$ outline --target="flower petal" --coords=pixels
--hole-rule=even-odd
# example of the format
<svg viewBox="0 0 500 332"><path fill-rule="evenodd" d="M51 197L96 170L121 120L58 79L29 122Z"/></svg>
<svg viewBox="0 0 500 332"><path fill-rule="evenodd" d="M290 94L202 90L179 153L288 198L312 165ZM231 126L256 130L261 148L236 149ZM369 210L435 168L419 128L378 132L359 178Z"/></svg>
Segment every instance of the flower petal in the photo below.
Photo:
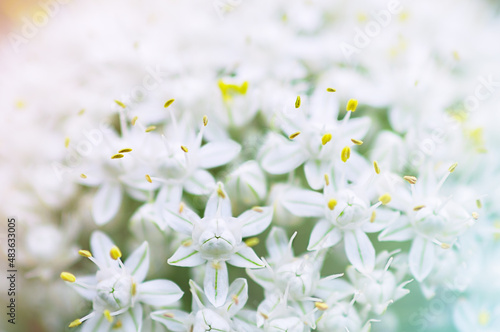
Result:
<svg viewBox="0 0 500 332"><path fill-rule="evenodd" d="M307 250L319 250L325 248L331 247L338 243L342 239L342 235L340 231L330 222L324 219L318 221L312 230Z"/></svg>
<svg viewBox="0 0 500 332"><path fill-rule="evenodd" d="M115 216L119 209L121 204L122 198L122 190L120 184L116 183L106 182L100 186L97 192L94 197L92 208L92 215L94 220L97 225L103 225L107 223Z"/></svg>
<svg viewBox="0 0 500 332"><path fill-rule="evenodd" d="M220 212L220 216L227 217L232 217L231 209L231 205L230 200L224 188L223 184L219 182L217 185L217 189L212 193L206 205L204 216L206 218L210 218L215 216Z"/></svg>
<svg viewBox="0 0 500 332"><path fill-rule="evenodd" d="M167 280L151 280L143 283L139 285L138 290L139 297L138 300L144 303L154 306L166 306L171 304L180 299L184 294L182 290L174 282Z"/></svg>
<svg viewBox="0 0 500 332"><path fill-rule="evenodd" d="M432 269L434 264L435 249L434 244L430 241L418 235L413 241L410 251L409 256L409 264L410 270L414 276L417 281L421 282L428 276Z"/></svg>
<svg viewBox="0 0 500 332"><path fill-rule="evenodd" d="M325 205L323 195L319 193L313 191L300 189L291 189L284 194L283 203L286 209L290 211L293 215L304 217L320 217L324 216Z"/></svg>
<svg viewBox="0 0 500 332"><path fill-rule="evenodd" d="M240 250L232 255L228 263L234 266L245 268L259 268L264 267L264 263L260 260L256 254L253 249L244 245Z"/></svg>
<svg viewBox="0 0 500 332"><path fill-rule="evenodd" d="M142 324L143 320L142 316L143 314L142 305L137 305L125 312L119 316L122 323L121 329L118 331L131 332L140 332L142 328Z"/></svg>
<svg viewBox="0 0 500 332"><path fill-rule="evenodd" d="M372 271L374 267L375 261L375 251L373 246L369 238L363 231L357 229L354 231L348 231L344 233L345 249L347 257L353 266L359 271L363 273L368 273Z"/></svg>
<svg viewBox="0 0 500 332"><path fill-rule="evenodd" d="M380 233L378 237L379 241L395 241L399 242L411 240L415 235L413 228L408 218L398 218L395 222L391 223L387 228Z"/></svg>
<svg viewBox="0 0 500 332"><path fill-rule="evenodd" d="M147 242L145 241L142 245L133 252L126 260L124 264L127 270L134 278L135 282L140 283L144 280L147 274L149 267L149 247Z"/></svg>
<svg viewBox="0 0 500 332"><path fill-rule="evenodd" d="M169 226L176 231L187 235L191 235L192 233L194 223L200 220L200 217L193 211L182 203L180 204L168 204L164 206L163 211L163 216Z"/></svg>
<svg viewBox="0 0 500 332"><path fill-rule="evenodd" d="M243 278L238 278L232 282L229 288L227 300L225 304L226 311L231 318L233 316L244 307L248 299L248 287L247 280Z"/></svg>
<svg viewBox="0 0 500 332"><path fill-rule="evenodd" d="M317 190L322 189L325 183L324 175L329 172L330 164L319 160L310 160L305 163L304 168L306 178L309 185L312 189Z"/></svg>
<svg viewBox="0 0 500 332"><path fill-rule="evenodd" d="M225 302L227 297L229 285L228 282L228 273L226 264L223 260L218 262L207 262L205 271L204 286L204 290L206 295L208 299L216 308L222 306Z"/></svg>
<svg viewBox="0 0 500 332"><path fill-rule="evenodd" d="M201 256L199 252L195 250L192 246L187 246L181 245L176 251L171 258L168 259L168 263L171 265L178 266L191 267L200 265L204 263L205 261Z"/></svg>
<svg viewBox="0 0 500 332"><path fill-rule="evenodd" d="M240 215L238 219L242 224L242 237L247 237L256 235L262 233L270 225L273 215L273 207L260 207L255 209L249 210Z"/></svg>
<svg viewBox="0 0 500 332"><path fill-rule="evenodd" d="M200 152L200 167L205 168L212 168L227 164L237 156L241 150L241 146L234 141L230 140L226 140L222 141L216 141L210 142L201 147Z"/></svg>
<svg viewBox="0 0 500 332"><path fill-rule="evenodd" d="M82 324L81 332L107 332L111 329L112 325L105 317L102 313L95 312L95 315L87 320Z"/></svg>
<svg viewBox="0 0 500 332"><path fill-rule="evenodd" d="M111 267L118 266L118 262L114 260L110 257L110 251L114 244L110 238L102 232L98 231L94 231L91 236L90 241L91 252L93 256L97 262L105 267Z"/></svg>
<svg viewBox="0 0 500 332"><path fill-rule="evenodd" d="M214 188L216 183L214 178L207 170L199 169L194 172L184 183L184 189L189 193L196 195L202 195L209 194Z"/></svg>
<svg viewBox="0 0 500 332"><path fill-rule="evenodd" d="M78 276L77 279L78 282L70 284L71 287L84 298L91 301L95 298L96 294L96 291L95 286L97 282L95 275L91 275L87 276Z"/></svg>
<svg viewBox="0 0 500 332"><path fill-rule="evenodd" d="M190 287L190 291L192 295L193 299L192 306L192 312L199 310L210 305L209 301L204 291L197 283L190 279L189 283Z"/></svg>
<svg viewBox="0 0 500 332"><path fill-rule="evenodd" d="M164 310L152 312L150 315L151 319L161 323L166 326L168 330L176 332L183 332L188 331L189 327L187 326L188 322L189 314L185 312L178 310L173 309L171 310Z"/></svg>
<svg viewBox="0 0 500 332"><path fill-rule="evenodd" d="M270 257L274 261L286 260L291 257L293 257L293 252L291 246L289 246L289 240L284 229L277 227L273 227L270 232L266 240L266 247Z"/></svg>
<svg viewBox="0 0 500 332"><path fill-rule="evenodd" d="M295 169L307 160L308 156L303 150L301 145L286 141L284 137L280 136L269 136L272 142L268 142L261 152L261 164L264 170L272 174L285 174Z"/></svg>

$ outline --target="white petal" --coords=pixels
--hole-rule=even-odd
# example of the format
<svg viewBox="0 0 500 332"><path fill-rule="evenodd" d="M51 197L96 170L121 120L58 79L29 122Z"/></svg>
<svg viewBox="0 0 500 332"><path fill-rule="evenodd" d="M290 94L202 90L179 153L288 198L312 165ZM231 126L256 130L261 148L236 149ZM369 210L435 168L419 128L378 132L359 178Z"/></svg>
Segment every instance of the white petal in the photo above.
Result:
<svg viewBox="0 0 500 332"><path fill-rule="evenodd" d="M275 261L285 260L294 255L291 251L291 247L289 245L289 240L284 229L277 227L273 227L270 232L266 240L266 247L270 257Z"/></svg>
<svg viewBox="0 0 500 332"><path fill-rule="evenodd" d="M77 279L78 283L71 283L70 286L83 297L88 300L92 301L96 295L96 291L95 286L97 282L95 275L91 275L87 276L78 276Z"/></svg>
<svg viewBox="0 0 500 332"><path fill-rule="evenodd" d="M140 283L144 280L147 274L149 267L149 247L147 242L143 242L143 244L132 253L126 260L124 264L127 270L134 278L135 282Z"/></svg>
<svg viewBox="0 0 500 332"><path fill-rule="evenodd" d="M239 153L242 147L237 143L231 140L225 140L223 141L218 141L210 142L201 147L200 152L200 167L205 168L212 168L227 164L229 162L235 158Z"/></svg>
<svg viewBox="0 0 500 332"><path fill-rule="evenodd" d="M238 217L238 221L242 222L242 237L247 237L256 235L262 233L270 225L273 215L273 207L259 207L261 208L249 210L245 212Z"/></svg>
<svg viewBox="0 0 500 332"><path fill-rule="evenodd" d="M119 316L122 323L122 327L118 331L131 332L141 332L142 328L143 316L142 318L143 312L141 305L135 305L135 306Z"/></svg>
<svg viewBox="0 0 500 332"><path fill-rule="evenodd" d="M119 209L121 204L122 198L122 190L120 184L116 183L106 182L100 186L94 198L92 208L92 215L97 225L103 225L107 223L115 216Z"/></svg>
<svg viewBox="0 0 500 332"><path fill-rule="evenodd" d="M282 136L276 142L272 142L269 146L265 146L261 156L261 164L263 169L269 173L274 174L285 174L295 169L303 163L309 157L303 150L301 145L286 141Z"/></svg>
<svg viewBox="0 0 500 332"><path fill-rule="evenodd" d="M191 235L192 233L194 223L200 220L199 216L193 211L187 207L188 206L183 205L181 210L181 204L167 204L163 210L163 216L166 222L170 227L176 231L187 235Z"/></svg>
<svg viewBox="0 0 500 332"><path fill-rule="evenodd" d="M296 216L309 217L319 217L324 216L325 205L323 195L319 193L313 191L300 189L289 189L285 194L282 202L286 209Z"/></svg>
<svg viewBox="0 0 500 332"><path fill-rule="evenodd" d="M420 282L424 280L429 274L433 268L434 262L435 250L434 245L431 241L427 240L420 236L418 236L414 239L410 250L409 257L409 264L410 270L414 276L416 280Z"/></svg>
<svg viewBox="0 0 500 332"><path fill-rule="evenodd" d="M204 286L204 290L206 295L208 299L216 308L222 306L225 302L227 297L229 285L228 282L228 273L226 264L223 260L216 263L214 262L207 262L205 271Z"/></svg>
<svg viewBox="0 0 500 332"><path fill-rule="evenodd" d="M194 250L192 246L185 246L181 245L176 251L171 258L168 259L168 263L171 265L178 266L191 267L200 265L204 263L205 261L201 256L198 251Z"/></svg>
<svg viewBox="0 0 500 332"><path fill-rule="evenodd" d="M330 169L329 163L323 162L319 160L311 160L306 162L304 168L306 178L309 185L312 189L317 190L323 188L325 182L324 177L325 173L329 173L329 167Z"/></svg>
<svg viewBox="0 0 500 332"><path fill-rule="evenodd" d="M184 332L188 331L188 325L189 314L179 310L171 309L173 310L164 310L152 312L150 315L151 318L156 321L161 323L167 327L169 331L180 332Z"/></svg>
<svg viewBox="0 0 500 332"><path fill-rule="evenodd" d="M353 266L359 271L363 273L368 273L372 271L374 267L375 261L375 251L373 246L369 238L363 231L357 229L354 231L348 231L344 233L345 249L347 257Z"/></svg>
<svg viewBox="0 0 500 332"><path fill-rule="evenodd" d="M167 280L151 280L143 283L139 285L138 290L139 296L138 300L144 303L154 306L166 306L171 304L178 300L183 296L183 292L174 282Z"/></svg>
<svg viewBox="0 0 500 332"><path fill-rule="evenodd" d="M258 284L263 288L266 290L273 290L276 286L274 282L274 277L271 272L269 268L265 268L261 269L246 269L247 275Z"/></svg>
<svg viewBox="0 0 500 332"><path fill-rule="evenodd" d="M110 255L110 251L114 244L110 238L102 232L98 231L94 231L91 236L90 242L91 252L93 256L99 263L105 267L113 267L118 266L118 262L112 259Z"/></svg>
<svg viewBox="0 0 500 332"><path fill-rule="evenodd" d="M231 203L226 191L225 192L224 187L220 181L217 185L218 189L213 192L210 197L206 205L204 216L205 218L209 217L213 217L219 214L224 217L232 217L231 208Z"/></svg>
<svg viewBox="0 0 500 332"><path fill-rule="evenodd" d="M248 287L247 280L243 278L238 278L232 282L229 288L228 294L227 301L224 306L226 310L230 317L234 316L235 314L243 308L246 303L248 299Z"/></svg>
<svg viewBox="0 0 500 332"><path fill-rule="evenodd" d="M318 221L312 230L307 250L318 250L336 245L342 238L342 233L330 222L324 219Z"/></svg>
<svg viewBox="0 0 500 332"><path fill-rule="evenodd" d="M228 263L234 266L245 268L257 268L264 267L264 263L259 259L254 250L249 247L245 245L237 252L232 255Z"/></svg>
<svg viewBox="0 0 500 332"><path fill-rule="evenodd" d="M193 297L192 307L192 311L200 310L200 309L205 307L210 306L210 302L207 297L204 291L197 283L190 279L189 283L190 287L190 291Z"/></svg>
<svg viewBox="0 0 500 332"><path fill-rule="evenodd" d="M378 232L385 228L389 225L395 222L400 218L400 211L395 211L379 208L375 211L376 218L373 222L364 223L362 227L363 231L367 233L371 233Z"/></svg>
<svg viewBox="0 0 500 332"><path fill-rule="evenodd" d="M207 170L199 169L194 172L184 183L184 189L188 192L194 195L202 195L209 194L214 188L216 183L214 178Z"/></svg>
<svg viewBox="0 0 500 332"><path fill-rule="evenodd" d="M379 241L395 241L399 242L411 240L415 235L413 228L408 218L399 218L398 220L392 223L384 230L380 233L378 237Z"/></svg>
<svg viewBox="0 0 500 332"><path fill-rule="evenodd" d="M359 118L350 118L349 120L344 127L343 130L346 136L351 137L349 138L363 139L367 133L371 125L371 119L368 117L361 117Z"/></svg>
<svg viewBox="0 0 500 332"><path fill-rule="evenodd" d="M109 332L113 324L109 322L102 313L95 312L95 315L89 319L83 322L81 330L81 332Z"/></svg>

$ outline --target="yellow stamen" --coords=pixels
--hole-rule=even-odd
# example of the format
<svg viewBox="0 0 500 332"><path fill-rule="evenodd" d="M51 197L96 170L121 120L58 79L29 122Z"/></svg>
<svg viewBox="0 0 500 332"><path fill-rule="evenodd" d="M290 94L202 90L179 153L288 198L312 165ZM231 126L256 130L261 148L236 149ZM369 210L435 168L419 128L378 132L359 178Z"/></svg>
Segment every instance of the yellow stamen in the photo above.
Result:
<svg viewBox="0 0 500 332"><path fill-rule="evenodd" d="M104 315L107 320L111 323L113 322L113 317L111 315L109 310L104 310Z"/></svg>
<svg viewBox="0 0 500 332"><path fill-rule="evenodd" d="M373 163L376 174L380 174L380 169L377 161L374 161Z"/></svg>
<svg viewBox="0 0 500 332"><path fill-rule="evenodd" d="M258 206L254 206L252 209L253 211L261 213L263 212L263 209L262 208Z"/></svg>
<svg viewBox="0 0 500 332"><path fill-rule="evenodd" d="M164 105L164 108L168 108L175 100L176 99L170 99L169 101L168 99Z"/></svg>
<svg viewBox="0 0 500 332"><path fill-rule="evenodd" d="M376 210L372 211L370 219L370 222L373 223L375 221L376 217L376 211L374 211Z"/></svg>
<svg viewBox="0 0 500 332"><path fill-rule="evenodd" d="M479 315L478 320L478 321L481 326L485 326L489 324L490 320L490 315L488 311L484 310L482 310Z"/></svg>
<svg viewBox="0 0 500 332"><path fill-rule="evenodd" d="M25 107L27 105L23 102L25 101L19 100L15 103L15 107L19 109L21 109Z"/></svg>
<svg viewBox="0 0 500 332"><path fill-rule="evenodd" d="M65 148L68 148L69 147L70 139L71 138L67 137L65 139Z"/></svg>
<svg viewBox="0 0 500 332"><path fill-rule="evenodd" d="M86 250L80 250L78 251L79 255L80 255L84 257L88 257L86 258L92 257L92 255L90 251Z"/></svg>
<svg viewBox="0 0 500 332"><path fill-rule="evenodd" d="M186 154L188 152L188 148L185 146L181 145L181 150L185 152Z"/></svg>
<svg viewBox="0 0 500 332"><path fill-rule="evenodd" d="M151 179L150 175L146 174L145 176L146 180L150 183L152 183L152 179Z"/></svg>
<svg viewBox="0 0 500 332"><path fill-rule="evenodd" d="M301 100L300 96L297 96L295 103L295 108L299 108L301 104Z"/></svg>
<svg viewBox="0 0 500 332"><path fill-rule="evenodd" d="M113 325L113 329L118 329L122 327L122 323L121 320L118 320L114 326Z"/></svg>
<svg viewBox="0 0 500 332"><path fill-rule="evenodd" d="M412 184L416 184L417 180L418 179L414 176L405 176L402 178L408 182L408 183Z"/></svg>
<svg viewBox="0 0 500 332"><path fill-rule="evenodd" d="M341 153L341 159L344 163L347 162L347 161L350 157L350 148L351 147L348 146L344 147Z"/></svg>
<svg viewBox="0 0 500 332"><path fill-rule="evenodd" d="M131 295L134 296L137 294L137 285L134 281L131 286Z"/></svg>
<svg viewBox="0 0 500 332"><path fill-rule="evenodd" d="M79 319L75 319L75 320L71 322L68 326L70 328L72 328L78 326L82 324L82 321Z"/></svg>
<svg viewBox="0 0 500 332"><path fill-rule="evenodd" d="M264 319L268 319L270 317L264 313L260 312L259 313Z"/></svg>
<svg viewBox="0 0 500 332"><path fill-rule="evenodd" d="M247 246L249 247L253 247L259 244L260 242L259 238L257 237L254 237L247 239L244 241Z"/></svg>
<svg viewBox="0 0 500 332"><path fill-rule="evenodd" d="M85 109L81 109L78 113L79 116L83 115L85 113Z"/></svg>
<svg viewBox="0 0 500 332"><path fill-rule="evenodd" d="M352 139L350 140L356 145L362 145L363 143L363 141L362 140Z"/></svg>
<svg viewBox="0 0 500 332"><path fill-rule="evenodd" d="M113 246L110 251L110 256L113 260L117 260L118 258L122 257L122 254L120 250L117 246Z"/></svg>
<svg viewBox="0 0 500 332"><path fill-rule="evenodd" d="M301 133L302 132L298 131L294 133L289 136L289 139L293 139L297 137L297 136L301 134Z"/></svg>
<svg viewBox="0 0 500 332"><path fill-rule="evenodd" d="M80 173L80 177L83 179L86 179L88 177L86 175L82 173L81 175Z"/></svg>
<svg viewBox="0 0 500 332"><path fill-rule="evenodd" d="M138 116L135 116L131 121L132 126L135 126L136 122L138 118Z"/></svg>
<svg viewBox="0 0 500 332"><path fill-rule="evenodd" d="M413 209L414 211L418 211L425 207L425 205L417 205L419 206L415 206Z"/></svg>
<svg viewBox="0 0 500 332"><path fill-rule="evenodd" d="M112 156L111 155L111 159L119 159L124 157L124 155L122 154L116 154Z"/></svg>
<svg viewBox="0 0 500 332"><path fill-rule="evenodd" d="M476 205L479 209L482 208L482 203L478 198L476 201Z"/></svg>
<svg viewBox="0 0 500 332"><path fill-rule="evenodd" d="M126 149L122 149L117 152L121 153L127 153L132 151L132 149L130 148L124 148Z"/></svg>
<svg viewBox="0 0 500 332"><path fill-rule="evenodd" d="M458 164L456 163L455 163L449 167L448 171L451 173L455 170Z"/></svg>
<svg viewBox="0 0 500 332"><path fill-rule="evenodd" d="M379 201L384 205L386 205L390 202L392 198L391 198L390 194L386 193L379 197Z"/></svg>
<svg viewBox="0 0 500 332"><path fill-rule="evenodd" d="M179 205L179 209L178 211L180 215L184 210L185 206L185 205L182 201Z"/></svg>
<svg viewBox="0 0 500 332"><path fill-rule="evenodd" d="M148 126L145 131L146 132L150 132L155 130L156 128L156 126L152 125L150 126Z"/></svg>
<svg viewBox="0 0 500 332"><path fill-rule="evenodd" d="M248 87L248 82L246 81L241 84L242 85L231 84L227 84L225 83L221 80L218 81L219 88L222 94L224 101L229 101L236 95L244 95L247 93Z"/></svg>
<svg viewBox="0 0 500 332"><path fill-rule="evenodd" d="M332 199L329 200L327 204L329 209L331 210L335 210L333 209L335 208L337 204L337 200L336 200L332 198Z"/></svg>
<svg viewBox="0 0 500 332"><path fill-rule="evenodd" d="M355 111L357 107L358 103L359 102L355 99L350 99L347 104L346 109L348 111L356 112Z"/></svg>
<svg viewBox="0 0 500 332"><path fill-rule="evenodd" d="M126 108L126 105L120 101L116 100L115 99L115 103L121 107L124 108Z"/></svg>
<svg viewBox="0 0 500 332"><path fill-rule="evenodd" d="M472 212L472 217L474 220L478 220L479 216L480 215L476 212Z"/></svg>
<svg viewBox="0 0 500 332"><path fill-rule="evenodd" d="M76 281L76 277L72 274L68 272L62 272L60 275L61 279L68 282L72 283Z"/></svg>
<svg viewBox="0 0 500 332"><path fill-rule="evenodd" d="M321 141L322 139L322 145L326 145L330 140L331 142L332 136L330 133L327 133L323 135Z"/></svg>
<svg viewBox="0 0 500 332"><path fill-rule="evenodd" d="M213 268L217 270L221 268L221 266L219 262L217 261L213 261L211 265L212 265Z"/></svg>
<svg viewBox="0 0 500 332"><path fill-rule="evenodd" d="M206 126L207 126L208 122L208 118L207 115L204 115L203 118L203 125Z"/></svg>
<svg viewBox="0 0 500 332"><path fill-rule="evenodd" d="M326 185L328 186L330 183L328 174L324 174L324 177Z"/></svg>
<svg viewBox="0 0 500 332"><path fill-rule="evenodd" d="M336 92L336 89L331 88L327 88L326 91L329 92Z"/></svg>
<svg viewBox="0 0 500 332"><path fill-rule="evenodd" d="M441 248L445 249L449 249L451 246L449 244L445 243L441 243Z"/></svg>
<svg viewBox="0 0 500 332"><path fill-rule="evenodd" d="M220 186L217 190L217 194L223 199L227 198L226 197L225 193L224 192Z"/></svg>
<svg viewBox="0 0 500 332"><path fill-rule="evenodd" d="M315 302L315 306L318 310L323 311L327 310L329 307L326 303L322 302Z"/></svg>
<svg viewBox="0 0 500 332"><path fill-rule="evenodd" d="M174 314L169 312L170 313L164 313L163 316L166 317L170 318L174 318L176 316Z"/></svg>
<svg viewBox="0 0 500 332"><path fill-rule="evenodd" d="M191 246L193 242L192 239L186 239L182 241L181 244L182 246L187 247Z"/></svg>
<svg viewBox="0 0 500 332"><path fill-rule="evenodd" d="M232 294L232 299L235 304L238 305L239 303L239 299L237 295L235 293L233 296Z"/></svg>

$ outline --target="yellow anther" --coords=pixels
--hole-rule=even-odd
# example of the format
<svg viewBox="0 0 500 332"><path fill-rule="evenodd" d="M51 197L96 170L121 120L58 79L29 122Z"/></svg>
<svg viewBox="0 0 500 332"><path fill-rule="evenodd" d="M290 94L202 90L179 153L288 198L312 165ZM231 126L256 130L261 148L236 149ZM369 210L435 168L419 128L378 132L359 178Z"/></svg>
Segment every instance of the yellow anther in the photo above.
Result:
<svg viewBox="0 0 500 332"><path fill-rule="evenodd" d="M86 179L88 177L86 175L82 173L81 175L80 173L80 177L83 179Z"/></svg>
<svg viewBox="0 0 500 332"><path fill-rule="evenodd" d="M249 247L253 247L259 244L260 242L259 238L257 237L254 237L247 239L244 241L247 246Z"/></svg>
<svg viewBox="0 0 500 332"><path fill-rule="evenodd" d="M131 295L134 296L137 294L137 285L134 281L131 286Z"/></svg>
<svg viewBox="0 0 500 332"><path fill-rule="evenodd" d="M184 210L185 206L185 204L183 202L180 202L179 206L179 210L178 211L180 215Z"/></svg>
<svg viewBox="0 0 500 332"><path fill-rule="evenodd" d="M375 221L376 217L376 211L374 211L376 210L372 211L370 218L370 222L373 223Z"/></svg>
<svg viewBox="0 0 500 332"><path fill-rule="evenodd" d="M387 193L383 194L383 195L379 197L379 201L384 205L386 205L390 202L392 198L391 198L390 194Z"/></svg>
<svg viewBox="0 0 500 332"><path fill-rule="evenodd" d="M78 113L79 116L83 115L85 113L85 109L81 109Z"/></svg>
<svg viewBox="0 0 500 332"><path fill-rule="evenodd" d="M348 111L356 112L355 111L357 107L358 103L359 102L355 99L350 99L347 104L346 109Z"/></svg>
<svg viewBox="0 0 500 332"><path fill-rule="evenodd" d="M117 152L121 153L127 153L132 151L132 149L130 148L124 148L126 149L122 149Z"/></svg>
<svg viewBox="0 0 500 332"><path fill-rule="evenodd" d="M350 148L351 147L348 146L344 147L341 153L341 159L344 163L347 162L347 161L350 157Z"/></svg>
<svg viewBox="0 0 500 332"><path fill-rule="evenodd" d="M446 249L452 248L451 247L449 244L445 243L441 243L441 248Z"/></svg>
<svg viewBox="0 0 500 332"><path fill-rule="evenodd" d="M225 193L224 192L221 187L218 187L217 192L218 196L222 198L223 199L227 198L226 197Z"/></svg>
<svg viewBox="0 0 500 332"><path fill-rule="evenodd" d="M289 137L289 139L293 139L300 135L301 133L302 132L298 131L294 133L292 133Z"/></svg>
<svg viewBox="0 0 500 332"><path fill-rule="evenodd" d="M454 171L456 168L458 164L456 163L454 163L454 164L450 166L448 170L450 173L454 172Z"/></svg>
<svg viewBox="0 0 500 332"><path fill-rule="evenodd" d="M380 169L377 161L374 161L373 163L376 174L380 174Z"/></svg>
<svg viewBox="0 0 500 332"><path fill-rule="evenodd" d="M457 51L453 51L453 53L452 53L455 60L458 61L460 60L460 57L458 52Z"/></svg>
<svg viewBox="0 0 500 332"><path fill-rule="evenodd" d="M21 109L25 107L27 105L23 102L25 101L19 100L15 103L15 107L19 109Z"/></svg>
<svg viewBox="0 0 500 332"><path fill-rule="evenodd" d="M166 101L164 105L164 108L168 108L175 100L176 99L170 99Z"/></svg>
<svg viewBox="0 0 500 332"><path fill-rule="evenodd" d="M336 200L332 198L332 199L329 200L327 204L329 209L331 210L335 210L333 209L335 208L337 204L337 200Z"/></svg>
<svg viewBox="0 0 500 332"><path fill-rule="evenodd" d="M472 212L472 217L474 220L478 220L479 216L480 215L476 212Z"/></svg>
<svg viewBox="0 0 500 332"><path fill-rule="evenodd" d="M268 319L269 317L269 316L262 312L259 312L259 313L264 319Z"/></svg>
<svg viewBox="0 0 500 332"><path fill-rule="evenodd" d="M105 317L108 321L108 322L112 323L113 321L113 316L112 318L111 314L109 310L104 310L104 313L103 313Z"/></svg>
<svg viewBox="0 0 500 332"><path fill-rule="evenodd" d="M134 116L131 121L132 126L135 126L137 119L138 121L138 116Z"/></svg>
<svg viewBox="0 0 500 332"><path fill-rule="evenodd" d="M185 146L181 145L181 147L180 147L182 151L184 151L186 154L188 152L188 148Z"/></svg>
<svg viewBox="0 0 500 332"><path fill-rule="evenodd" d="M156 126L152 125L150 126L148 126L145 131L146 132L150 132L155 130L156 128Z"/></svg>
<svg viewBox="0 0 500 332"><path fill-rule="evenodd" d="M122 327L122 325L123 325L121 320L118 320L112 328L114 329L118 329Z"/></svg>
<svg viewBox="0 0 500 332"><path fill-rule="evenodd" d="M330 87L325 90L328 92L336 92L336 89L330 88Z"/></svg>
<svg viewBox="0 0 500 332"><path fill-rule="evenodd" d="M119 159L124 157L124 155L122 154L116 154L112 156L111 155L111 159Z"/></svg>
<svg viewBox="0 0 500 332"><path fill-rule="evenodd" d="M476 205L479 209L482 208L482 203L478 198L476 201Z"/></svg>
<svg viewBox="0 0 500 332"><path fill-rule="evenodd" d="M355 139L351 139L352 142L356 145L362 145L363 143L363 141L361 140Z"/></svg>
<svg viewBox="0 0 500 332"><path fill-rule="evenodd" d="M332 136L330 133L327 133L323 135L321 141L322 141L322 145L326 145L330 140L331 142Z"/></svg>
<svg viewBox="0 0 500 332"><path fill-rule="evenodd" d="M182 246L187 247L191 246L193 242L192 239L186 239L182 241L181 244Z"/></svg>
<svg viewBox="0 0 500 332"><path fill-rule="evenodd" d="M152 179L151 179L150 175L146 174L145 177L146 180L150 183L152 183Z"/></svg>
<svg viewBox="0 0 500 332"><path fill-rule="evenodd" d="M68 326L70 328L72 328L78 326L82 324L82 321L79 319L75 319L75 320L71 322Z"/></svg>
<svg viewBox="0 0 500 332"><path fill-rule="evenodd" d="M66 149L67 148L69 147L70 139L71 138L67 137L65 139L65 145L64 143Z"/></svg>
<svg viewBox="0 0 500 332"><path fill-rule="evenodd" d="M405 176L402 178L408 182L408 183L412 184L416 184L417 180L418 179L414 176Z"/></svg>
<svg viewBox="0 0 500 332"><path fill-rule="evenodd" d="M203 125L206 126L207 126L208 122L208 118L207 115L204 115L203 118Z"/></svg>
<svg viewBox="0 0 500 332"><path fill-rule="evenodd" d="M126 105L120 101L116 100L115 99L115 103L121 107L124 108L126 108Z"/></svg>
<svg viewBox="0 0 500 332"><path fill-rule="evenodd" d="M424 208L426 206L424 205L417 205L419 206L415 206L413 209L414 211L418 211Z"/></svg>
<svg viewBox="0 0 500 332"><path fill-rule="evenodd" d="M322 302L315 302L315 306L318 310L323 311L327 310L329 307L326 303Z"/></svg>
<svg viewBox="0 0 500 332"><path fill-rule="evenodd" d="M485 326L489 324L491 318L489 312L485 310L482 310L479 315L478 317L478 321L481 326Z"/></svg>
<svg viewBox="0 0 500 332"><path fill-rule="evenodd" d="M232 297L233 302L237 305L239 304L239 299L237 295L235 294L233 294Z"/></svg>
<svg viewBox="0 0 500 332"><path fill-rule="evenodd" d="M211 265L213 268L217 270L221 268L221 264L217 261L213 261Z"/></svg>
<svg viewBox="0 0 500 332"><path fill-rule="evenodd" d="M326 183L327 187L330 183L328 174L324 174L325 185Z"/></svg>
<svg viewBox="0 0 500 332"><path fill-rule="evenodd" d="M235 95L244 95L247 93L248 87L248 82L246 81L241 84L242 85L231 84L227 84L225 83L221 80L219 80L218 84L224 100L227 101L231 100Z"/></svg>
<svg viewBox="0 0 500 332"><path fill-rule="evenodd" d="M123 256L120 250L117 246L113 246L110 251L110 257L114 260L116 260Z"/></svg>
<svg viewBox="0 0 500 332"><path fill-rule="evenodd" d="M173 313L169 312L168 313L164 313L163 316L166 317L170 318L174 318L175 316Z"/></svg>
<svg viewBox="0 0 500 332"><path fill-rule="evenodd" d="M254 206L252 209L253 211L261 213L264 211L261 207L257 206Z"/></svg>
<svg viewBox="0 0 500 332"><path fill-rule="evenodd" d="M86 258L92 257L92 255L90 251L86 250L80 250L78 251L79 255L80 255L84 257L88 257Z"/></svg>
<svg viewBox="0 0 500 332"><path fill-rule="evenodd" d="M300 96L297 96L295 103L295 108L299 108L301 104L301 100Z"/></svg>
<svg viewBox="0 0 500 332"><path fill-rule="evenodd" d="M68 272L62 272L60 275L61 279L68 282L72 283L76 281L76 277L72 274Z"/></svg>

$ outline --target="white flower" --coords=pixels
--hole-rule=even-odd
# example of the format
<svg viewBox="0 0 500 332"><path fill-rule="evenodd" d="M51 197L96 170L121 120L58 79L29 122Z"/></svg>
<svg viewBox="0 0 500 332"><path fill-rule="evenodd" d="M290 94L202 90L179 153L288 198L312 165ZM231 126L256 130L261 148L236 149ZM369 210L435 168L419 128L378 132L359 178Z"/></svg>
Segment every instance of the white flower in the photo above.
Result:
<svg viewBox="0 0 500 332"><path fill-rule="evenodd" d="M252 268L259 268L265 266L253 250L244 243L241 238L257 235L266 229L271 221L273 213L271 207L257 207L245 212L236 218L232 217L230 201L220 182L217 189L211 196L207 203L204 216L202 219L182 203L176 210L168 210L170 215L167 221L170 227L177 231L192 237L185 241L168 261L172 265L193 267L206 263L204 285L205 293L212 304L217 307L223 305L228 291L228 278L226 262L237 267Z"/></svg>
<svg viewBox="0 0 500 332"><path fill-rule="evenodd" d="M93 312L86 316L71 323L70 327L78 326L85 321L82 331L113 331L117 328L122 328L126 331L140 331L142 323L142 306L135 303L139 302L153 306L165 306L173 303L182 297L183 293L176 284L168 280L155 280L144 282L149 266L149 250L148 243L144 242L141 246L134 251L123 264L120 259L122 253L105 234L95 230L91 237L91 251L81 250L80 255L88 258L98 266L99 270L95 276L77 277L67 272L61 273L61 278L70 284L80 295L93 302Z"/></svg>
<svg viewBox="0 0 500 332"><path fill-rule="evenodd" d="M238 202L242 202L244 205L257 204L261 201L264 200L267 194L267 184L265 175L256 161L251 160L242 164L234 171L229 176L226 185L226 189L232 198L236 198Z"/></svg>

